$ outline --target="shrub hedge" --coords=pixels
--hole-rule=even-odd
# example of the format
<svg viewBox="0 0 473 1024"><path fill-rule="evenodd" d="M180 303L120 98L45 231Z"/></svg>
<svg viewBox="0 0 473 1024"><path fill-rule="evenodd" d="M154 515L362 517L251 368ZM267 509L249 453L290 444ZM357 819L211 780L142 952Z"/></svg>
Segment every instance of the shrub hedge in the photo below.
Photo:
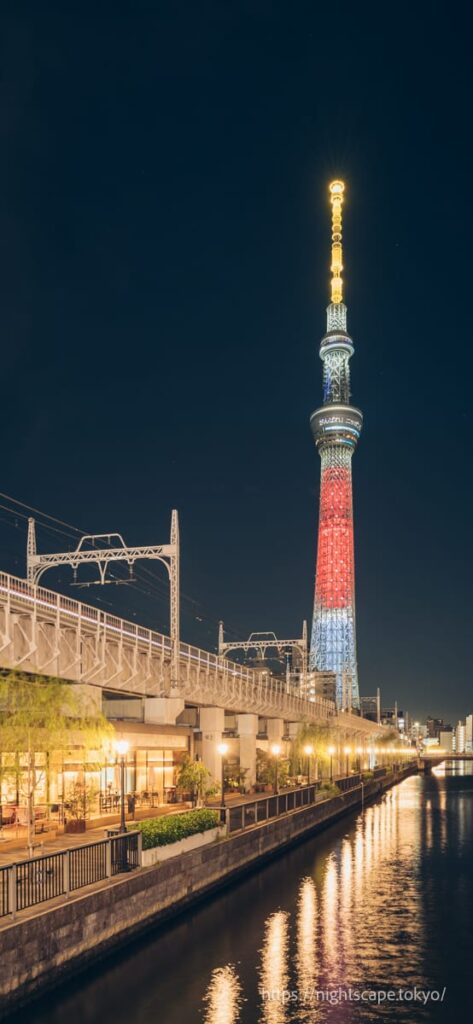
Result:
<svg viewBox="0 0 473 1024"><path fill-rule="evenodd" d="M139 830L142 834L143 850L171 844L195 834L201 833L217 827L219 823L219 812L203 808L182 813L172 814L134 822L127 827L129 831Z"/></svg>
<svg viewBox="0 0 473 1024"><path fill-rule="evenodd" d="M334 783L329 782L324 782L320 785L319 790L320 794L322 794L324 798L333 797L339 795L341 792L340 788Z"/></svg>

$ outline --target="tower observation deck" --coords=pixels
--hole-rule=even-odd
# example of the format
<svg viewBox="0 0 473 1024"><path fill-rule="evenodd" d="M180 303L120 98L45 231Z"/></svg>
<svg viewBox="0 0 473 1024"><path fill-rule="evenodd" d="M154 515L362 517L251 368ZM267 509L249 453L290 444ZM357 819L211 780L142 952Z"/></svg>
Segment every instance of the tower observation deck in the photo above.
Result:
<svg viewBox="0 0 473 1024"><path fill-rule="evenodd" d="M357 672L355 609L355 582L351 462L361 432L363 419L361 411L350 404L350 359L354 351L353 342L347 332L347 310L343 301L342 214L345 187L342 181L333 181L329 187L332 211L331 286L331 301L327 308L327 330L320 344L320 355L323 365L323 404L313 412L310 422L315 443L321 458L321 487L314 609L310 651L310 668L319 671L330 671L336 673L336 696L338 706L344 708L360 708Z"/></svg>

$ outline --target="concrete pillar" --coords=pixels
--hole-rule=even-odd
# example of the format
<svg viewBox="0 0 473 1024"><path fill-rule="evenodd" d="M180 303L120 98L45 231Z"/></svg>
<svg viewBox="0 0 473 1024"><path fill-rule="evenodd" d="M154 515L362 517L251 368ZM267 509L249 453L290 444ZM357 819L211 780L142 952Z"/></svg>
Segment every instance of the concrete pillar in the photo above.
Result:
<svg viewBox="0 0 473 1024"><path fill-rule="evenodd" d="M254 785L256 781L256 737L258 730L258 715L250 714L239 714L237 717L239 739L240 757L240 768L246 770L245 780L244 783L246 791L249 791Z"/></svg>
<svg viewBox="0 0 473 1024"><path fill-rule="evenodd" d="M200 720L200 726L202 734L202 759L205 765L210 772L213 780L216 784L220 786L221 780L221 756L218 752L217 747L222 741L222 733L224 729L225 717L225 713L223 708L213 707L202 707L199 714Z"/></svg>
<svg viewBox="0 0 473 1024"><path fill-rule="evenodd" d="M282 740L284 732L284 719L267 718L267 732L269 748L273 744L282 744Z"/></svg>
<svg viewBox="0 0 473 1024"><path fill-rule="evenodd" d="M176 698L145 698L144 707L144 719L145 723L165 725L175 725L177 718L184 709L185 704L183 700Z"/></svg>

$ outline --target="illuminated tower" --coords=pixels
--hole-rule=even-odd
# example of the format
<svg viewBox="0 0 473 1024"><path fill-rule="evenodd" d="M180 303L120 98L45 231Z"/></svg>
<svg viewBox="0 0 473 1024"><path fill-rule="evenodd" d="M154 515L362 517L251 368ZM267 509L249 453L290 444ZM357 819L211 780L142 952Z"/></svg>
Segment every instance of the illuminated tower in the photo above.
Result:
<svg viewBox="0 0 473 1024"><path fill-rule="evenodd" d="M327 309L327 331L320 344L320 354L323 364L323 405L311 415L311 428L321 459L320 509L314 611L310 653L310 669L335 672L338 707L360 707L357 673L355 616L355 585L351 464L362 427L362 413L350 404L350 374L349 361L354 351L353 343L347 332L346 307L343 302L342 261L342 207L344 195L344 183L335 180L330 186L332 213L331 301Z"/></svg>

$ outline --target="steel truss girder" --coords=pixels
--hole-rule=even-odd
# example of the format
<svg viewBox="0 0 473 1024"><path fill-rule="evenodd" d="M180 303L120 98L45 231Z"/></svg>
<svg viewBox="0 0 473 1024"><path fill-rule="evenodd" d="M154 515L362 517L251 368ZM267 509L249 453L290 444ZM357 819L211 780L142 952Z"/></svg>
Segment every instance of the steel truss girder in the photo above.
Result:
<svg viewBox="0 0 473 1024"><path fill-rule="evenodd" d="M165 567L168 573L170 585L170 632L172 647L171 688L178 686L179 666L180 616L180 548L178 511L172 510L170 544L127 547L120 533L83 536L73 552L37 553L35 521L32 517L28 521L27 554L27 578L29 583L34 586L38 584L43 573L49 569L63 565L70 565L75 572L80 565L91 564L97 565L99 573L98 583L105 584L107 568L113 562L125 562L131 567L137 561L143 559L160 561ZM83 543L107 540L117 537L121 546L110 548L95 548L88 550L83 548ZM100 670L100 662L97 662L96 670L92 672L92 676Z"/></svg>

